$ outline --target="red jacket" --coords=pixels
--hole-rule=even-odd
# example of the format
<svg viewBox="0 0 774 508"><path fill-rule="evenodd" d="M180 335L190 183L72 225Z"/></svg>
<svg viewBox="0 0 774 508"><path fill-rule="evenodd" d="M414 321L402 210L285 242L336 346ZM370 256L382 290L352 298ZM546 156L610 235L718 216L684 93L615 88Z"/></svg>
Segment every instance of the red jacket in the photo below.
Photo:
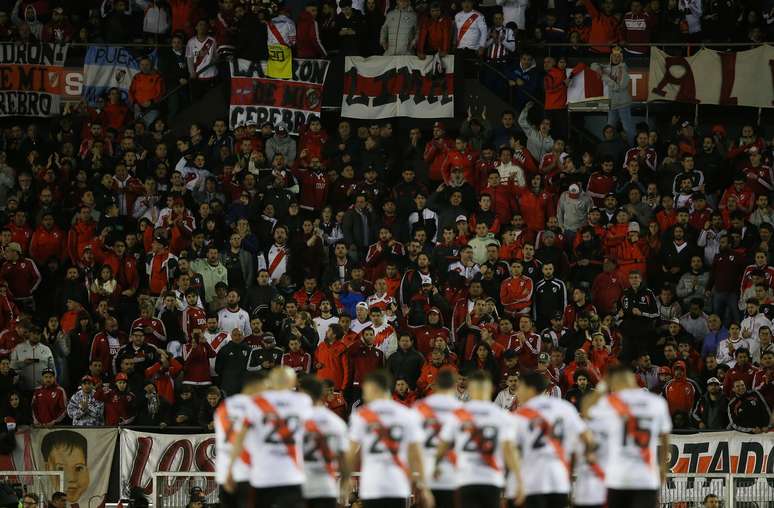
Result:
<svg viewBox="0 0 774 508"><path fill-rule="evenodd" d="M325 379L329 380L333 383L336 390L342 390L346 385L346 379L348 356L348 351L346 345L341 341L336 341L330 344L326 341L322 341L318 346L314 354L314 365L317 377L324 380Z"/></svg>
<svg viewBox="0 0 774 508"><path fill-rule="evenodd" d="M600 45L591 48L598 53L610 53L611 49L610 46L618 41L620 36L618 19L613 15L607 15L597 9L592 0L582 0L585 7L592 20L588 43Z"/></svg>
<svg viewBox="0 0 774 508"><path fill-rule="evenodd" d="M32 229L26 224L20 226L10 223L6 226L11 232L11 241L19 243L22 249L23 253L27 254L33 232Z"/></svg>
<svg viewBox="0 0 774 508"><path fill-rule="evenodd" d="M104 371L114 375L118 366L114 366L114 360L120 348L128 342L128 338L126 333L122 331L116 331L114 336L110 336L105 330L95 335L92 343L89 357L89 361L100 360Z"/></svg>
<svg viewBox="0 0 774 508"><path fill-rule="evenodd" d="M595 206L599 207L603 206L604 197L609 193L615 191L616 184L617 180L615 174L607 174L602 171L597 171L591 174L587 187L587 191L594 201Z"/></svg>
<svg viewBox="0 0 774 508"><path fill-rule="evenodd" d="M518 278L510 277L506 279L501 283L500 290L500 298L504 311L508 314L521 314L528 313L532 305L532 298L534 286L532 279L523 275Z"/></svg>
<svg viewBox="0 0 774 508"><path fill-rule="evenodd" d="M453 32L452 21L448 16L442 16L435 20L428 16L421 19L419 33L416 45L417 53L422 54L432 54L440 52L449 54L451 45L451 37Z"/></svg>
<svg viewBox="0 0 774 508"><path fill-rule="evenodd" d="M393 400L407 407L412 407L417 399L417 393L411 390L408 390L402 398L397 392L398 391L393 391L392 396L392 400Z"/></svg>
<svg viewBox="0 0 774 508"><path fill-rule="evenodd" d="M371 372L384 367L385 363L384 353L374 345L370 347L361 341L353 345L349 352L349 384L353 386L357 386L361 385L365 376Z"/></svg>
<svg viewBox="0 0 774 508"><path fill-rule="evenodd" d="M695 386L685 378L677 379L676 378L669 381L664 387L663 394L667 401L671 415L673 415L679 412L690 413L694 406L697 395Z"/></svg>
<svg viewBox="0 0 774 508"><path fill-rule="evenodd" d="M85 246L94 239L96 230L96 222L92 221L84 222L77 221L70 229L68 233L67 248L67 252L73 264L77 264L80 259Z"/></svg>
<svg viewBox="0 0 774 508"><path fill-rule="evenodd" d="M145 379L153 379L158 395L171 404L174 404L175 398L174 380L183 369L183 365L175 358L171 358L170 363L168 368L164 368L160 361L145 370Z"/></svg>
<svg viewBox="0 0 774 508"><path fill-rule="evenodd" d="M615 271L611 272L603 272L596 276L592 284L591 293L595 307L604 315L613 311L628 285L627 281L621 277L620 273Z"/></svg>
<svg viewBox="0 0 774 508"><path fill-rule="evenodd" d="M137 261L134 256L126 254L120 259L112 250L104 249L101 242L98 237L92 244L96 263L109 265L122 290L131 289L135 290L139 288L139 274L137 268Z"/></svg>
<svg viewBox="0 0 774 508"><path fill-rule="evenodd" d="M430 181L439 181L443 180L443 173L442 169L444 165L449 152L454 148L454 144L452 140L447 137L442 139L431 139L426 145L423 157L425 162L428 166L428 173Z"/></svg>
<svg viewBox="0 0 774 508"><path fill-rule="evenodd" d="M732 393L733 385L736 380L743 380L748 390L752 388L753 384L753 379L756 373L760 369L749 363L744 366L736 365L728 371L725 377L723 389L726 397L731 397Z"/></svg>
<svg viewBox="0 0 774 508"><path fill-rule="evenodd" d="M55 225L51 230L47 230L42 226L38 226L33 234L29 250L31 258L39 265L44 265L50 258L55 257L61 261L65 258L66 254L65 243L65 233Z"/></svg>
<svg viewBox="0 0 774 508"><path fill-rule="evenodd" d="M34 392L31 405L32 408L33 420L35 424L55 424L61 422L66 415L66 409L68 401L65 390L56 384L49 387L39 387Z"/></svg>
<svg viewBox="0 0 774 508"><path fill-rule="evenodd" d="M311 294L307 293L307 291L303 288L293 293L293 300L297 303L299 310L304 310L316 316L319 312L319 306L323 299L325 299L325 295L320 290L316 290Z"/></svg>
<svg viewBox="0 0 774 508"><path fill-rule="evenodd" d="M320 37L318 24L315 18L308 12L304 10L299 15L296 26L296 56L299 58L318 58L325 57L327 53L321 42Z"/></svg>
<svg viewBox="0 0 774 508"><path fill-rule="evenodd" d="M216 353L207 342L195 344L188 343L184 345L183 352L184 363L183 366L183 383L197 385L211 385L210 364L209 358L216 358Z"/></svg>
<svg viewBox="0 0 774 508"><path fill-rule="evenodd" d="M281 365L292 368L298 375L309 373L311 368L311 355L302 350L295 352L289 351L282 356Z"/></svg>
<svg viewBox="0 0 774 508"><path fill-rule="evenodd" d="M412 329L415 341L415 348L426 358L428 359L433 349L433 342L437 336L441 336L446 340L447 344L450 342L450 333L448 329L441 326L437 327L429 325L424 325Z"/></svg>
<svg viewBox="0 0 774 508"><path fill-rule="evenodd" d="M501 224L509 224L512 218L519 210L519 206L516 200L517 190L515 185L511 182L504 184L500 184L494 187L485 186L480 190L479 194L486 193L490 195L492 199L492 209L495 213Z"/></svg>
<svg viewBox="0 0 774 508"><path fill-rule="evenodd" d="M163 76L159 73L154 71L147 74L141 72L136 74L132 80L129 91L129 98L134 104L139 105L145 102L157 103L164 94L165 85Z"/></svg>
<svg viewBox="0 0 774 508"><path fill-rule="evenodd" d="M541 341L540 336L535 333L529 333L525 334L520 331L513 334L509 343L507 349L516 351L519 356L519 360L518 364L521 369L533 370L537 367L539 354L541 349Z"/></svg>
<svg viewBox="0 0 774 508"><path fill-rule="evenodd" d="M0 279L4 280L8 283L8 288L15 298L26 298L30 297L40 283L42 278L35 263L31 259L20 257L16 262L5 261L0 268Z"/></svg>
<svg viewBox="0 0 774 508"><path fill-rule="evenodd" d="M95 399L104 403L104 417L105 425L112 426L131 423L135 416L134 403L135 405L135 396L132 392L126 391L122 392L117 389L111 389L105 390L100 388L95 391Z"/></svg>
<svg viewBox="0 0 774 508"><path fill-rule="evenodd" d="M552 67L544 77L545 103L545 110L560 110L567 108L567 89L565 72L557 67Z"/></svg>
<svg viewBox="0 0 774 508"><path fill-rule="evenodd" d="M104 116L105 128L112 128L120 131L129 123L133 116L130 109L125 104L121 103L113 104L108 102L105 107L104 112Z"/></svg>
<svg viewBox="0 0 774 508"><path fill-rule="evenodd" d="M442 174L444 182L448 184L451 177L451 169L455 167L462 167L465 181L475 188L477 183L477 179L474 170L474 166L475 162L478 158L478 154L468 145L463 153L453 148L449 150L445 161L442 166Z"/></svg>
<svg viewBox="0 0 774 508"><path fill-rule="evenodd" d="M529 189L523 189L518 196L518 201L522 214L525 223L530 230L537 231L544 230L548 217L556 215L554 200L552 195L546 191L542 191L536 194Z"/></svg>

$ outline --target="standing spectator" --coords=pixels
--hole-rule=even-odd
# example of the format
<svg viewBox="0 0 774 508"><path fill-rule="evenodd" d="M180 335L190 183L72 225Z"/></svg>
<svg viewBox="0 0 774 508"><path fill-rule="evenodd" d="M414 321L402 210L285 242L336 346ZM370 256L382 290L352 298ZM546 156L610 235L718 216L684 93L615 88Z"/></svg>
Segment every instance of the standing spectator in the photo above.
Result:
<svg viewBox="0 0 774 508"><path fill-rule="evenodd" d="M611 45L618 42L619 38L619 28L620 22L613 12L615 7L613 0L603 0L601 12L594 4L594 0L579 0L577 5L584 5L592 20L588 43L595 44L592 50L597 53L607 54L611 52Z"/></svg>
<svg viewBox="0 0 774 508"><path fill-rule="evenodd" d="M33 395L31 404L34 424L46 427L51 427L61 422L67 415L67 410L68 400L64 389L56 384L56 375L54 369L47 369L42 374L42 383L40 387L36 389Z"/></svg>
<svg viewBox="0 0 774 508"><path fill-rule="evenodd" d="M356 56L361 55L365 41L369 40L373 35L366 32L366 25L361 11L353 8L352 0L339 0L339 7L342 11L336 16L335 25L338 29L340 53L345 56ZM381 28L384 24L380 22L379 43L381 46Z"/></svg>
<svg viewBox="0 0 774 508"><path fill-rule="evenodd" d="M532 156L537 160L541 160L546 153L550 153L554 145L554 140L551 136L551 120L548 118L543 118L540 123L537 129L528 120L528 114L534 104L531 100L525 105L520 114L518 120L519 125L524 131L527 136L527 149Z"/></svg>
<svg viewBox="0 0 774 508"><path fill-rule="evenodd" d="M239 393L242 388L242 381L246 370L248 357L251 350L250 346L243 342L244 336L239 329L234 328L231 333L231 339L228 343L221 347L216 356L214 369L220 380L220 386L226 395L231 395Z"/></svg>
<svg viewBox="0 0 774 508"><path fill-rule="evenodd" d="M620 358L622 362L627 364L652 349L654 345L653 334L653 328L654 320L659 316L655 297L652 291L643 285L641 272L634 270L629 273L629 287L624 293L621 299L618 317L622 319L621 330L624 338Z"/></svg>
<svg viewBox="0 0 774 508"><path fill-rule="evenodd" d="M410 334L406 333L401 333L398 342L398 349L387 358L387 366L393 376L396 379L400 378L405 379L409 386L412 390L416 389L416 384L421 372L424 361L423 355L414 348L414 341Z"/></svg>
<svg viewBox="0 0 774 508"><path fill-rule="evenodd" d="M20 374L19 385L21 389L29 392L35 389L39 384L42 374L47 371L55 369L53 353L47 345L41 343L42 330L37 325L30 325L27 330L27 340L17 345L13 350L11 354L11 366Z"/></svg>
<svg viewBox="0 0 774 508"><path fill-rule="evenodd" d="M193 100L198 100L207 90L213 86L218 75L217 60L217 42L213 37L208 35L208 24L206 20L202 19L195 24L195 35L188 40L185 54L187 61L190 80L191 95Z"/></svg>
<svg viewBox="0 0 774 508"><path fill-rule="evenodd" d="M456 30L456 46L457 50L472 56L476 55L480 57L484 56L488 34L489 33L484 16L480 12L473 10L473 0L462 0L462 11L457 13L454 18Z"/></svg>
<svg viewBox="0 0 774 508"><path fill-rule="evenodd" d="M164 78L165 88L166 92L170 94L167 98L167 118L170 120L174 118L183 107L187 105L189 97L188 88L189 73L186 55L186 46L184 35L180 33L175 33L171 40L171 48L165 48L160 55L159 68Z"/></svg>
<svg viewBox="0 0 774 508"><path fill-rule="evenodd" d="M530 4L529 0L496 0L496 4L502 7L504 22L506 26L510 23L515 23L521 37L527 28L526 23L526 14Z"/></svg>
<svg viewBox="0 0 774 508"><path fill-rule="evenodd" d="M589 211L593 208L593 204L592 200L586 192L582 192L579 184L571 184L568 190L562 193L559 199L557 210L558 225L562 229L569 244L573 244L573 240L578 229L582 226L586 224Z"/></svg>
<svg viewBox="0 0 774 508"><path fill-rule="evenodd" d="M732 367L726 374L724 380L724 393L727 397L731 397L734 389L735 382L740 379L744 382L746 387L753 387L753 380L759 369L750 362L750 353L748 349L744 347L739 347L734 353L735 363L729 367Z"/></svg>
<svg viewBox="0 0 774 508"><path fill-rule="evenodd" d="M531 54L526 51L520 55L519 63L511 70L509 84L515 91L513 98L513 105L517 111L521 111L528 102L535 100L540 85L535 62Z"/></svg>
<svg viewBox="0 0 774 508"><path fill-rule="evenodd" d="M84 376L81 380L81 389L72 396L67 406L67 413L72 420L73 426L101 426L104 422L104 404L95 397L94 387L95 381L91 376Z"/></svg>
<svg viewBox="0 0 774 508"><path fill-rule="evenodd" d="M3 252L5 260L0 267L0 279L7 282L9 290L14 298L14 302L21 308L27 310L34 310L35 306L33 298L33 294L42 280L42 278L37 266L33 260L22 256L22 249L19 243L11 242L6 245Z"/></svg>
<svg viewBox="0 0 774 508"><path fill-rule="evenodd" d="M145 57L140 60L140 72L133 77L129 91L129 97L134 106L135 117L143 121L147 127L150 127L160 115L160 102L165 92L164 78L157 70L153 69L150 58Z"/></svg>
<svg viewBox="0 0 774 508"><path fill-rule="evenodd" d="M128 388L128 376L122 372L115 375L114 388L110 388L109 385L96 388L95 396L96 400L104 404L104 423L109 426L124 425L131 424L135 418L136 412L135 403L136 397Z"/></svg>
<svg viewBox="0 0 774 508"><path fill-rule="evenodd" d="M699 429L706 430L725 430L728 425L728 400L723 393L720 382L716 377L712 377L707 380L707 391L699 400L693 412L693 417L698 423Z"/></svg>
<svg viewBox="0 0 774 508"><path fill-rule="evenodd" d="M663 395L667 401L670 413L674 417L677 413L689 414L694 407L700 392L692 380L686 378L686 364L682 361L676 361L673 366L673 377L665 386L663 390Z"/></svg>
<svg viewBox="0 0 774 508"><path fill-rule="evenodd" d="M728 404L729 429L749 433L758 434L763 432L770 426L771 415L769 407L759 392L747 388L745 381L741 379L737 379L733 384L733 392Z"/></svg>
<svg viewBox="0 0 774 508"><path fill-rule="evenodd" d="M630 4L630 11L623 16L622 30L623 34L623 40L626 44L624 49L628 53L635 55L647 55L650 47L639 44L649 44L651 41L651 37L657 22L657 20L655 16L643 8L642 0L632 0Z"/></svg>
<svg viewBox="0 0 774 508"><path fill-rule="evenodd" d="M545 95L544 107L545 115L551 122L552 130L557 138L566 139L567 135L567 98L568 78L565 73L566 61L562 57L558 66L556 59L550 56L544 57L543 67L545 74L543 80L543 84ZM543 156L536 156L537 160L541 160Z"/></svg>
<svg viewBox="0 0 774 508"><path fill-rule="evenodd" d="M385 51L384 55L407 55L412 54L412 51L416 44L418 30L417 17L416 13L412 9L408 0L397 0L397 4L395 8L386 14L386 18L381 30L380 38L380 42Z"/></svg>
<svg viewBox="0 0 774 508"><path fill-rule="evenodd" d="M416 47L417 55L420 59L424 59L428 55L436 55L443 57L450 53L452 38L452 20L446 15L442 14L441 4L435 1L430 4L429 16L424 17L421 22Z"/></svg>
<svg viewBox="0 0 774 508"><path fill-rule="evenodd" d="M486 49L485 60L499 72L492 76L485 81L491 89L499 95L505 93L505 84L501 76L506 70L512 59L512 56L516 49L516 36L512 28L504 25L503 13L497 12L493 15L493 25L489 30L486 45Z"/></svg>
<svg viewBox="0 0 774 508"><path fill-rule="evenodd" d="M309 1L298 17L297 27L296 54L298 58L322 58L328 55L321 41L320 33L317 20L318 10L318 4Z"/></svg>
<svg viewBox="0 0 774 508"><path fill-rule="evenodd" d="M623 60L623 53L620 47L616 46L610 52L610 63L600 67L601 77L609 92L608 124L617 128L619 121L625 132L630 146L634 144L636 132L631 113L632 96L630 90L630 78L627 65Z"/></svg>

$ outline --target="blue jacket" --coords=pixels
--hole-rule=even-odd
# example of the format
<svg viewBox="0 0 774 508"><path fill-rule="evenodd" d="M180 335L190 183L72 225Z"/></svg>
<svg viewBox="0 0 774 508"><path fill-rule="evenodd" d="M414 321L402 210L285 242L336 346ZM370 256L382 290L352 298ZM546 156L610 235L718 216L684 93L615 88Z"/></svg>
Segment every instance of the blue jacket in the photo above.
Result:
<svg viewBox="0 0 774 508"><path fill-rule="evenodd" d="M508 74L510 79L514 81L520 79L524 81L524 85L515 87L514 106L517 110L521 110L525 104L537 96L540 85L540 78L538 74L534 62L526 69L522 69L518 61Z"/></svg>

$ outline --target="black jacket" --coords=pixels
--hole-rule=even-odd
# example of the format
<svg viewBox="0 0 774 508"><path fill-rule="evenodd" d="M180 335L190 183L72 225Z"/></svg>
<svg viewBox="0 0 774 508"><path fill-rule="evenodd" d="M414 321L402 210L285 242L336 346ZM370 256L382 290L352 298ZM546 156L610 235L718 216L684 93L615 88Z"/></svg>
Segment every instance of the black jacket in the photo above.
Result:
<svg viewBox="0 0 774 508"><path fill-rule="evenodd" d="M741 396L735 396L728 402L728 407L729 429L736 430L742 432L752 432L755 427L767 428L770 417L770 410L764 399L758 391L754 390L750 390Z"/></svg>
<svg viewBox="0 0 774 508"><path fill-rule="evenodd" d="M252 348L244 342L237 343L231 341L221 348L216 357L215 364L215 370L220 378L220 388L228 395L238 394L242 389L244 373L246 372L248 359Z"/></svg>
<svg viewBox="0 0 774 508"><path fill-rule="evenodd" d="M406 350L399 349L388 358L387 363L388 369L395 379L401 378L405 378L412 390L415 389L417 379L419 378L424 360L423 355L413 348Z"/></svg>

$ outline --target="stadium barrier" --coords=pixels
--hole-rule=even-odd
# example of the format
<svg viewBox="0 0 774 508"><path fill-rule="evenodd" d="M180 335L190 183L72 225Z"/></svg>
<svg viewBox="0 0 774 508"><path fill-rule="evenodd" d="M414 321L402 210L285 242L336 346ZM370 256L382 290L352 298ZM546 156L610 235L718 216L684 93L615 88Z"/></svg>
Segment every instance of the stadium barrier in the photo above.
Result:
<svg viewBox="0 0 774 508"><path fill-rule="evenodd" d="M660 508L697 508L701 507L706 496L711 494L717 496L722 508L761 508L774 506L774 473L748 474L695 474L681 473L679 474L668 474L666 483L662 487L660 497Z"/></svg>
<svg viewBox="0 0 774 508"><path fill-rule="evenodd" d="M47 502L55 492L64 492L64 471L0 471L0 485L2 488L3 495L12 493L20 499L27 493L33 493L39 496L41 504L40 506L47 506Z"/></svg>

